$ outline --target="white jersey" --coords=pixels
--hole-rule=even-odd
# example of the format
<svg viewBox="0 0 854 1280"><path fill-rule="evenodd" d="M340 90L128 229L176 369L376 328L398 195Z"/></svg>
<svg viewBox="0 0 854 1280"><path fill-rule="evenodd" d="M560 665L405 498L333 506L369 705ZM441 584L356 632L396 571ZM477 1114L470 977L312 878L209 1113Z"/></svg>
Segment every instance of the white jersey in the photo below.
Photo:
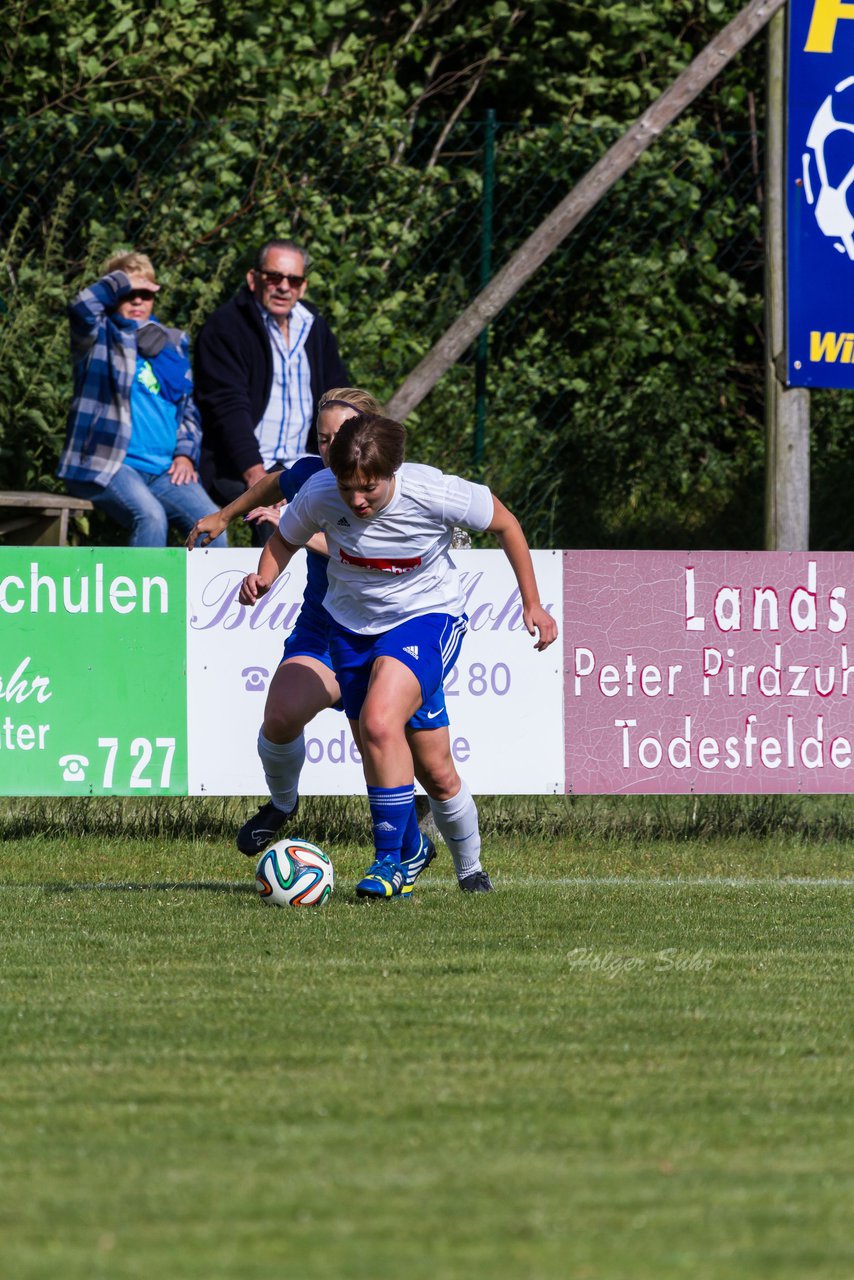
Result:
<svg viewBox="0 0 854 1280"><path fill-rule="evenodd" d="M354 514L339 493L334 475L328 469L311 477L281 515L279 530L287 542L301 546L318 530L325 534L329 550L328 589L323 605L341 626L359 634L379 634L410 618L437 612L461 615L465 605L459 574L449 553L455 524L482 531L491 524L495 508L489 488L422 464L404 463L395 475L394 491L390 502L375 515L362 519Z"/></svg>

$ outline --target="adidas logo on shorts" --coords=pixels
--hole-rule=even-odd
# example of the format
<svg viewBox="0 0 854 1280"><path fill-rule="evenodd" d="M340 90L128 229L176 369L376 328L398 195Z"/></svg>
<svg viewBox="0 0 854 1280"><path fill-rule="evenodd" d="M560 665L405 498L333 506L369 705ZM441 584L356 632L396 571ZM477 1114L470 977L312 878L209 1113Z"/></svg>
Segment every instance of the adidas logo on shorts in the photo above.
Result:
<svg viewBox="0 0 854 1280"><path fill-rule="evenodd" d="M415 644L410 646L404 646L403 651L407 653L411 656L417 660L419 657L419 653L418 648Z"/></svg>

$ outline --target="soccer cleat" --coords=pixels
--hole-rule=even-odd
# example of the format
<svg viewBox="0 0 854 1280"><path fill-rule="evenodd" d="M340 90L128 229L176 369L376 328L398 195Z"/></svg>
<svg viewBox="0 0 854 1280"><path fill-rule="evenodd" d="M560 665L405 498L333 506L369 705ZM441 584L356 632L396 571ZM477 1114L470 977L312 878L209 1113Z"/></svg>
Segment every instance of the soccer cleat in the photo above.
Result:
<svg viewBox="0 0 854 1280"><path fill-rule="evenodd" d="M247 821L239 831L236 838L237 848L246 856L257 857L274 841L286 821L296 816L299 805L298 797L292 810L287 813L278 808L271 800L262 805L254 816Z"/></svg>
<svg viewBox="0 0 854 1280"><path fill-rule="evenodd" d="M389 856L374 862L356 886L356 894L361 897L372 899L386 899L394 897L407 897L412 887L407 885L405 873L401 864Z"/></svg>
<svg viewBox="0 0 854 1280"><path fill-rule="evenodd" d="M409 859L401 859L401 866L405 875L405 886L403 892L411 891L417 878L436 856L436 850L433 841L421 832L421 842L419 851Z"/></svg>
<svg viewBox="0 0 854 1280"><path fill-rule="evenodd" d="M459 888L463 891L469 893L487 893L493 891L493 886L487 872L483 869L479 869L469 875L459 879Z"/></svg>

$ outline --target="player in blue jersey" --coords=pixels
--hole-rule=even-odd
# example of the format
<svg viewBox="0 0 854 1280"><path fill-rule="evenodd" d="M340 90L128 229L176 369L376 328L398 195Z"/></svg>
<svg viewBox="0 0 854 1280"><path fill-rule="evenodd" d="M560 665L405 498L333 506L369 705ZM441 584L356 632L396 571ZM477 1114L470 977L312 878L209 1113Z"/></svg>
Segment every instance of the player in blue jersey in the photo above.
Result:
<svg viewBox="0 0 854 1280"><path fill-rule="evenodd" d="M392 898L406 891L405 841L414 821L414 760L406 729L409 718L433 699L457 657L467 623L461 580L449 552L455 525L495 533L513 569L520 591L525 625L540 652L557 639L557 625L541 604L529 549L519 522L487 488L405 460L405 427L376 414L364 414L342 423L329 450L329 470L316 473L282 514L279 528L264 548L257 572L246 576L240 591L241 604L252 605L264 595L298 549L322 532L329 554L325 608L330 617L330 649L346 712L362 755L373 823L376 858L355 890L362 897Z"/></svg>
<svg viewBox="0 0 854 1280"><path fill-rule="evenodd" d="M298 809L298 779L305 759L305 727L322 710L340 705L340 692L329 653L329 618L322 604L327 590L327 560L323 535L307 543L307 583L302 606L269 690L257 746L271 798L244 824L237 836L238 848L248 856L259 856ZM487 892L493 887L480 862L480 835L476 806L453 761L443 692L441 688L411 716L406 731L419 782L427 793L433 818L451 852L461 889L468 892ZM278 499L292 500L306 482L326 466L330 446L342 422L363 412L378 414L380 406L370 394L353 387L328 390L319 403L317 426L319 456L305 456L283 471L269 474L225 508L197 522L186 544L203 546L224 530L232 519L278 518L269 505ZM417 819L408 825L403 843L404 895L410 892L416 878L434 855L433 843L418 831Z"/></svg>

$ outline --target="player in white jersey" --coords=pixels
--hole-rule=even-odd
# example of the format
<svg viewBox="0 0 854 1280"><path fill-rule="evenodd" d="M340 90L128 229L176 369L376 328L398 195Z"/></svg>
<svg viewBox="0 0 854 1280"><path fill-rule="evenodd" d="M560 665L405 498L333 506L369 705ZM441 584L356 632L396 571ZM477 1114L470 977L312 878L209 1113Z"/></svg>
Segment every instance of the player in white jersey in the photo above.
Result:
<svg viewBox="0 0 854 1280"><path fill-rule="evenodd" d="M284 656L270 686L257 748L271 796L237 833L237 848L256 859L297 813L299 779L305 759L305 727L325 707L343 708L329 653L329 619L322 605L327 589L325 541L321 537L308 554L308 583L300 613L285 645ZM467 892L488 892L492 885L480 862L481 841L476 806L453 761L444 696L442 689L408 721L407 736L415 763L416 775L426 793L427 809L451 852L460 888ZM329 447L342 422L360 412L380 413L380 405L368 392L357 388L336 388L321 396L317 419L318 456L306 456L289 469L270 474L217 513L198 521L187 540L188 548L208 545L239 515L251 520L261 516L277 524L282 512L266 505L283 495L291 500L313 472L326 465ZM407 879L402 892L407 894L436 853L432 840L415 826L405 832L401 861Z"/></svg>
<svg viewBox="0 0 854 1280"><path fill-rule="evenodd" d="M403 835L414 820L414 769L405 729L408 719L438 690L457 657L467 623L460 578L449 552L455 525L496 534L516 576L522 602L524 624L541 652L557 638L557 625L541 605L530 552L519 522L487 488L425 466L404 463L406 428L390 419L364 414L343 423L329 450L329 471L313 475L282 515L279 531L264 547L257 572L244 578L239 599L250 606L267 591L296 551L318 532L325 533L330 557L325 607L331 618L330 649L346 712L362 755L373 823L376 859L355 889L361 897L397 897L405 888L405 875L399 862Z"/></svg>

